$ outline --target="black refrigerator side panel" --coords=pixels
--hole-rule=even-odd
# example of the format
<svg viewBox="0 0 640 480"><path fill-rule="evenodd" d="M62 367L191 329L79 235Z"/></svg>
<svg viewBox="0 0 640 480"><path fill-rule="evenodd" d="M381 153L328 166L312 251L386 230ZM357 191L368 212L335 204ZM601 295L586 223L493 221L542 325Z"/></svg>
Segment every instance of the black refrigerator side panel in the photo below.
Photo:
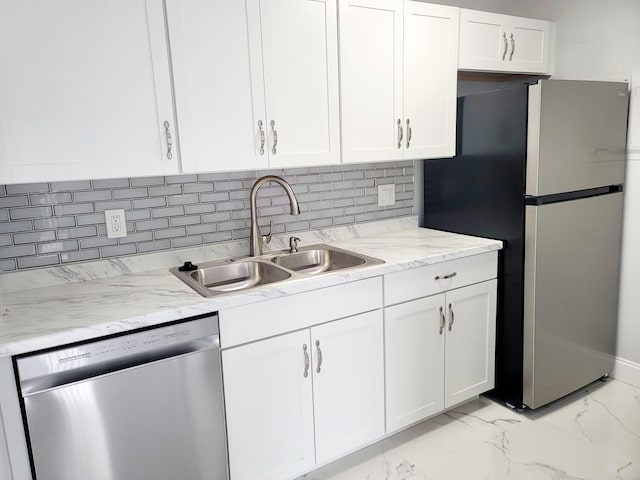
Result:
<svg viewBox="0 0 640 480"><path fill-rule="evenodd" d="M527 140L527 114L528 94L526 85L458 98L457 129L457 155L452 159L425 160L424 168L424 227L503 240L506 247L500 252L498 270L499 275L496 350L496 388L492 393L500 399L516 407L522 406L523 326L524 189Z"/></svg>

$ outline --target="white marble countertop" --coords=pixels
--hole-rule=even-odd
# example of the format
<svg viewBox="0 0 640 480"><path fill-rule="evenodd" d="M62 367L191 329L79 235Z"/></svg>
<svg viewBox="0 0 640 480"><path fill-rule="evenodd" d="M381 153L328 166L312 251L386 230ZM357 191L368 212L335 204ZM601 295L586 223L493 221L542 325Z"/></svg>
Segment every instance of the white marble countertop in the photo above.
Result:
<svg viewBox="0 0 640 480"><path fill-rule="evenodd" d="M419 228L414 221L400 225L401 230L387 231L399 225L391 223L382 225L382 233L377 233L374 227L351 227L337 231L311 232L299 235L305 244L324 243L384 260L384 264L357 269L333 272L260 287L241 293L228 294L211 298L202 297L169 272L164 262L172 266L178 265L185 259L200 261L214 257L201 257L206 253L199 249L184 250L167 259L158 260L155 268L139 271L131 267L141 260L112 262L120 266L123 273L111 272L103 278L87 279L96 277L95 267L87 264L84 278L78 281L82 267L76 267L72 275L69 269L58 271L52 270L40 275L58 279L45 285L33 280L25 281L25 275L16 276L14 284L38 285L34 288L11 289L5 286L11 283L6 277L0 301L0 357L29 352L198 315L222 310L226 308L339 284L355 280L499 249L503 246L500 241ZM274 242L276 247L284 248L282 240ZM236 250L223 249L223 257ZM149 259L143 264L149 267Z"/></svg>

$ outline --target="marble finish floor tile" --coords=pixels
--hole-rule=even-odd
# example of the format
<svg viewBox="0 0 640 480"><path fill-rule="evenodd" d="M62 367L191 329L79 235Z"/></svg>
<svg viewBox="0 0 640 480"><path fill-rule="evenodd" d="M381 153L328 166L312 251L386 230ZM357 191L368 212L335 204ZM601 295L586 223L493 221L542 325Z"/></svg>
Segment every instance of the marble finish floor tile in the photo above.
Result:
<svg viewBox="0 0 640 480"><path fill-rule="evenodd" d="M301 477L306 480L640 480L640 389L614 380L593 384L552 405L535 411L515 411L484 397L468 403Z"/></svg>

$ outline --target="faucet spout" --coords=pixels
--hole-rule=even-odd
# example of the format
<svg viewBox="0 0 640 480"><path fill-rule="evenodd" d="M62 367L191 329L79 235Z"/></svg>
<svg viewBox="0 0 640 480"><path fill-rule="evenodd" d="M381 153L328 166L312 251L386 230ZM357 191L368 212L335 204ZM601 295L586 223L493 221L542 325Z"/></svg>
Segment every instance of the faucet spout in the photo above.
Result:
<svg viewBox="0 0 640 480"><path fill-rule="evenodd" d="M250 256L260 256L263 252L262 247L266 244L270 242L272 235L270 226L268 235L261 235L257 221L257 193L259 188L267 182L272 182L276 183L282 187L288 195L290 203L290 214L295 215L300 214L299 204L293 191L289 183L279 176L272 175L268 175L258 178L252 187L250 194L251 222Z"/></svg>

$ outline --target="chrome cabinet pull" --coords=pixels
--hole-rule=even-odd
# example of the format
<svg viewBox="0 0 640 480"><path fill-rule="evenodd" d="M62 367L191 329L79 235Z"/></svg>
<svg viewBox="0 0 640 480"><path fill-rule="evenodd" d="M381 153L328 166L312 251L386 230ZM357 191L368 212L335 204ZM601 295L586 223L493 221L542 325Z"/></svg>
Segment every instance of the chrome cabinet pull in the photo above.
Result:
<svg viewBox="0 0 640 480"><path fill-rule="evenodd" d="M440 317L440 323L439 334L442 335L444 330L446 321L443 307L441 305L439 309Z"/></svg>
<svg viewBox="0 0 640 480"><path fill-rule="evenodd" d="M305 364L304 372L303 374L304 378L307 378L309 373L310 361L308 352L308 348L306 344L303 344L303 348Z"/></svg>
<svg viewBox="0 0 640 480"><path fill-rule="evenodd" d="M450 315L448 329L450 332L452 329L452 327L454 323L454 313L452 308L452 304L450 302L449 307L449 311Z"/></svg>
<svg viewBox="0 0 640 480"><path fill-rule="evenodd" d="M434 280L439 280L450 279L456 276L457 274L457 272L452 272L452 273L442 276L439 275L434 277Z"/></svg>
<svg viewBox="0 0 640 480"><path fill-rule="evenodd" d="M259 120L258 124L260 136L260 147L259 152L261 156L264 155L265 151L264 149L265 143L265 133L263 128L263 124L262 120Z"/></svg>
<svg viewBox="0 0 640 480"><path fill-rule="evenodd" d="M397 121L398 133L398 139L397 148L400 149L402 145L403 135L403 129L401 119L398 119Z"/></svg>
<svg viewBox="0 0 640 480"><path fill-rule="evenodd" d="M165 120L164 123L165 132L167 145L167 159L171 160L173 156L172 151L172 138L170 130L170 126L169 122Z"/></svg>
<svg viewBox="0 0 640 480"><path fill-rule="evenodd" d="M273 139L272 154L276 155L277 151L277 147L278 139L277 131L275 128L275 121L271 120L270 124L272 131Z"/></svg>
<svg viewBox="0 0 640 480"><path fill-rule="evenodd" d="M320 373L321 369L322 361L322 352L320 348L320 344L319 340L316 340L315 344L316 344L318 359L316 371L318 373Z"/></svg>
<svg viewBox="0 0 640 480"><path fill-rule="evenodd" d="M505 31L504 33L503 31L503 39L504 49L502 54L502 58L503 62L505 60L508 49L508 42Z"/></svg>
<svg viewBox="0 0 640 480"><path fill-rule="evenodd" d="M410 121L408 117L406 121L407 139L406 144L406 148L409 148L412 135L412 130L410 126Z"/></svg>
<svg viewBox="0 0 640 480"><path fill-rule="evenodd" d="M513 35L514 34L510 34L511 47L511 52L509 57L509 61L513 61L512 60L515 50L515 41Z"/></svg>

